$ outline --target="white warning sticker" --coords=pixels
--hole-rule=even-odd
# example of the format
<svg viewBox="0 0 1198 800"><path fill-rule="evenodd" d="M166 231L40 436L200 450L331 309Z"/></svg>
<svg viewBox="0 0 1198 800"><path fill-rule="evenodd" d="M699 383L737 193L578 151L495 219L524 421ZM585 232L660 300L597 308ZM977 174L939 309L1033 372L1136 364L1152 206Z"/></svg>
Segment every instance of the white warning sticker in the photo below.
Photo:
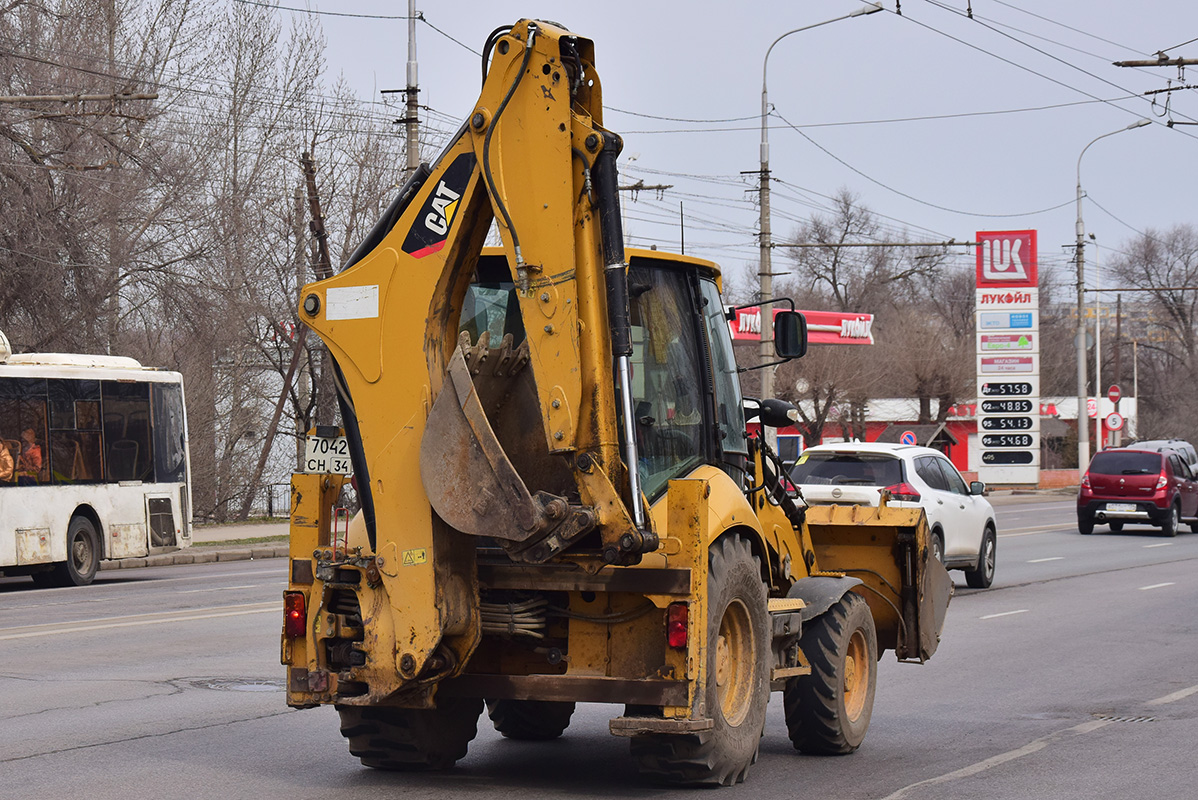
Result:
<svg viewBox="0 0 1198 800"><path fill-rule="evenodd" d="M326 320L370 319L379 317L379 286L375 285L331 288L326 291Z"/></svg>

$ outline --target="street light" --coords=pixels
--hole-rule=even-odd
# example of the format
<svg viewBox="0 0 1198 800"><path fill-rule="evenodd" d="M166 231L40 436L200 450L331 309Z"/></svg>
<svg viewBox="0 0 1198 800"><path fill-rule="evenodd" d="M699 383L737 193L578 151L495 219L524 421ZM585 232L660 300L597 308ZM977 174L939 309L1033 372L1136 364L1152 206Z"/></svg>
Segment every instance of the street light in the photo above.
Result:
<svg viewBox="0 0 1198 800"><path fill-rule="evenodd" d="M1076 231L1076 249L1075 254L1077 277L1077 323L1076 340L1077 362L1078 404L1078 453L1079 475L1086 469L1090 456L1088 424L1085 420L1087 404L1087 383L1084 305L1084 226L1082 210L1083 193L1080 175L1080 169L1082 158L1091 145L1102 139L1150 124L1151 119L1143 118L1123 128L1101 135L1092 140L1084 147L1079 155L1077 164L1076 203L1077 210ZM1096 387L1096 395L1100 391L1100 387Z"/></svg>
<svg viewBox="0 0 1198 800"><path fill-rule="evenodd" d="M768 115L767 72L769 55L776 44L788 36L846 19L876 13L884 10L881 2L872 2L848 14L789 31L777 37L768 48L763 61L763 73L761 103L760 179L759 188L760 226L759 298L761 337L759 351L763 364L773 359L773 353L771 349L773 338L772 310L767 308L768 301L772 300L771 241L769 173ZM774 366L761 370L761 399L771 398L773 392Z"/></svg>

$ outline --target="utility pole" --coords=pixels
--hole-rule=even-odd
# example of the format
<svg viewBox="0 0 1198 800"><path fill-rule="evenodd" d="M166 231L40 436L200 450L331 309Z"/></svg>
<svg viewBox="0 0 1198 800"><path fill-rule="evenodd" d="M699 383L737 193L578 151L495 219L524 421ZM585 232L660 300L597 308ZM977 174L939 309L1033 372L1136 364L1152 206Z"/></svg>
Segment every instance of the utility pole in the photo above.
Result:
<svg viewBox="0 0 1198 800"><path fill-rule="evenodd" d="M406 112L405 121L407 138L406 143L406 168L405 181L416 171L420 163L418 132L418 69L416 45L416 19L415 0L408 0L408 50L406 94Z"/></svg>
<svg viewBox="0 0 1198 800"><path fill-rule="evenodd" d="M264 441L255 469L247 486L246 492L237 519L247 519L276 434L279 421L303 352L308 330L307 326L300 323L297 327L292 347L292 356ZM318 250L317 277L322 280L332 276L332 271L323 216L315 179L315 164L310 154L304 151L300 160L304 173L307 190L309 210L311 215L310 229L316 239Z"/></svg>

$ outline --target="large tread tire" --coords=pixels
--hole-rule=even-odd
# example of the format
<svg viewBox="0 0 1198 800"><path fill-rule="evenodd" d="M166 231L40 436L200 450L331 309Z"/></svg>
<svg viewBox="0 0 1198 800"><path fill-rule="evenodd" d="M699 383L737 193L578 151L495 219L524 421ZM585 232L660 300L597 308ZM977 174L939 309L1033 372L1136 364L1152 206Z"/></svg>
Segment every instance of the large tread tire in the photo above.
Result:
<svg viewBox="0 0 1198 800"><path fill-rule="evenodd" d="M496 730L505 737L520 740L548 740L560 737L568 726L576 703L550 701L501 699L486 701L487 713Z"/></svg>
<svg viewBox="0 0 1198 800"><path fill-rule="evenodd" d="M789 736L795 748L805 753L820 755L838 755L851 753L860 746L868 729L875 694L878 656L875 624L867 602L857 594L849 592L826 612L806 626L800 639L800 648L810 663L812 674L788 679L784 692L784 707Z"/></svg>
<svg viewBox="0 0 1198 800"><path fill-rule="evenodd" d="M1178 532L1180 514L1178 506L1175 504L1170 507L1169 513L1162 522L1161 527L1161 532L1163 536L1170 537L1175 537Z"/></svg>
<svg viewBox="0 0 1198 800"><path fill-rule="evenodd" d="M67 560L54 566L53 570L34 574L33 579L38 586L47 587L59 587L84 586L92 583L99 568L100 557L99 540L95 527L89 518L78 515L72 518L68 526L67 537Z"/></svg>
<svg viewBox="0 0 1198 800"><path fill-rule="evenodd" d="M984 533L977 563L974 569L965 571L966 580L969 587L977 589L987 589L992 585L996 568L996 534L994 529L988 526Z"/></svg>
<svg viewBox="0 0 1198 800"><path fill-rule="evenodd" d="M374 769L409 771L447 769L466 754L469 742L476 736L478 719L484 702L476 698L439 698L436 709L413 709L382 706L336 706L341 720L341 733L348 741L351 754L359 758L363 765Z"/></svg>
<svg viewBox="0 0 1198 800"><path fill-rule="evenodd" d="M760 564L747 541L734 533L718 539L709 550L708 601L705 696L707 712L715 727L701 733L681 735L643 735L632 738L630 747L642 774L662 783L690 785L732 785L742 782L758 755L769 696L770 627L765 586L762 580Z"/></svg>

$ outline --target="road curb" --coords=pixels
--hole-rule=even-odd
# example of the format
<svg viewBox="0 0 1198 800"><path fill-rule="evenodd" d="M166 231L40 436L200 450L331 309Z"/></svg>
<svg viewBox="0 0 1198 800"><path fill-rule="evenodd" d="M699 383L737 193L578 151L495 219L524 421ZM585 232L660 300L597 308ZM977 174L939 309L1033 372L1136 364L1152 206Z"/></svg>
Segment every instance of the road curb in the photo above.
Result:
<svg viewBox="0 0 1198 800"><path fill-rule="evenodd" d="M192 547L175 552L136 558L123 559L118 561L101 561L100 570L108 570L234 561L259 560L289 557L289 546L286 542L275 545L265 545L226 547Z"/></svg>

